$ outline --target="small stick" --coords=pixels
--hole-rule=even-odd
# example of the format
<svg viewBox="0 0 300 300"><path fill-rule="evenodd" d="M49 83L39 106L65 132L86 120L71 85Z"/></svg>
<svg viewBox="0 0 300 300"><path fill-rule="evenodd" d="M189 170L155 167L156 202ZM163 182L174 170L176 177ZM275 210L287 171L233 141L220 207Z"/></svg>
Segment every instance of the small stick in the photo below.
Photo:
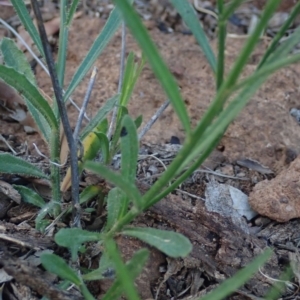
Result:
<svg viewBox="0 0 300 300"><path fill-rule="evenodd" d="M83 103L79 114L78 119L73 135L73 137L76 143L77 143L79 133L83 118L84 115L87 107L95 81L97 73L98 72L96 67L94 67L88 86Z"/></svg>
<svg viewBox="0 0 300 300"><path fill-rule="evenodd" d="M145 126L143 127L138 135L138 139L141 140L143 136L147 133L156 121L168 106L170 102L167 99L167 101L163 103L163 104L151 118Z"/></svg>
<svg viewBox="0 0 300 300"><path fill-rule="evenodd" d="M124 20L122 23L122 38L121 51L120 70L118 86L118 93L120 93L122 88L125 64L126 44L126 26ZM113 110L112 118L110 124L107 136L108 136L109 141L111 139L112 133L116 120L117 109L118 109L116 105Z"/></svg>

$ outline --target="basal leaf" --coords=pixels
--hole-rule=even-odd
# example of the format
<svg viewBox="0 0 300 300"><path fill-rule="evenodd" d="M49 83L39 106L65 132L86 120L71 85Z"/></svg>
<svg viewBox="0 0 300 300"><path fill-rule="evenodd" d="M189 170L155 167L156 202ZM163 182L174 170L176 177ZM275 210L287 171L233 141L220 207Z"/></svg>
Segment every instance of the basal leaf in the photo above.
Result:
<svg viewBox="0 0 300 300"><path fill-rule="evenodd" d="M187 256L192 250L192 244L187 238L180 234L175 232L171 231L160 230L152 228L139 228L135 227L133 228L127 228L122 231L122 234L130 236L135 237L155 247L167 255L174 258Z"/></svg>
<svg viewBox="0 0 300 300"><path fill-rule="evenodd" d="M31 177L34 177L48 179L50 178L38 168L26 161L20 158L14 156L8 153L0 153L0 173L15 174Z"/></svg>
<svg viewBox="0 0 300 300"><path fill-rule="evenodd" d="M38 207L43 208L46 204L46 203L42 197L34 191L31 189L24 186L17 185L13 185L15 189L19 192L22 197L23 202L32 204Z"/></svg>
<svg viewBox="0 0 300 300"><path fill-rule="evenodd" d="M55 254L45 253L41 255L41 260L42 264L46 270L57 275L61 278L70 281L76 285L79 286L81 285L81 281L75 271L71 269L64 259L63 259Z"/></svg>
<svg viewBox="0 0 300 300"><path fill-rule="evenodd" d="M136 177L136 173L138 154L138 147L139 147L136 127L134 121L127 115L125 115L122 120L122 125L126 132L125 136L121 136L121 174L126 180L130 182L134 182Z"/></svg>
<svg viewBox="0 0 300 300"><path fill-rule="evenodd" d="M54 130L58 130L58 123L50 106L48 103L40 93L36 87L27 79L25 75L21 74L15 70L6 66L0 65L0 78L4 81L9 85L16 89L23 97L31 103L46 120L48 123L50 128Z"/></svg>
<svg viewBox="0 0 300 300"><path fill-rule="evenodd" d="M149 251L146 249L142 249L134 253L134 254L130 261L126 263L126 270L130 273L132 278L136 278L142 271L145 264L149 256ZM108 300L119 299L121 295L123 292L121 284L119 278L117 278L111 287L107 292L103 298L102 300Z"/></svg>
<svg viewBox="0 0 300 300"><path fill-rule="evenodd" d="M107 239L104 241L104 245L107 253L110 258L114 261L116 268L117 277L121 284L123 292L126 296L127 299L134 300L138 300L140 299L134 284L134 278L124 263L122 257L118 248L114 240L112 239Z"/></svg>
<svg viewBox="0 0 300 300"><path fill-rule="evenodd" d="M94 232L83 230L79 228L69 228L65 229L60 229L56 235L55 236L55 242L59 245L67 248L71 251L72 261L76 261L77 257L77 253L79 250L82 244L87 242L94 241L99 241L101 238L101 234Z"/></svg>
<svg viewBox="0 0 300 300"><path fill-rule="evenodd" d="M126 199L126 195L123 191L116 187L110 190L107 197L107 219L106 230L109 231L117 221L121 211L123 204L123 203Z"/></svg>
<svg viewBox="0 0 300 300"><path fill-rule="evenodd" d="M8 67L10 67L14 69L20 73L25 75L28 80L34 85L36 86L36 83L35 78L30 65L24 53L18 48L13 40L7 38L3 38L1 41L1 50L3 57L4 64Z"/></svg>

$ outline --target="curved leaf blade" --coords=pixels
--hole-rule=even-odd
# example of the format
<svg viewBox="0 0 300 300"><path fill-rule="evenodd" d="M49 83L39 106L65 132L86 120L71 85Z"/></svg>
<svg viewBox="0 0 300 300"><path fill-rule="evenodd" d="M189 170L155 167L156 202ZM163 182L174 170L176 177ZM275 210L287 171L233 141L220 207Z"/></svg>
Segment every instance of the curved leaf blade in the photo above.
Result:
<svg viewBox="0 0 300 300"><path fill-rule="evenodd" d="M65 93L64 97L65 101L69 98L72 93L84 77L95 62L115 33L121 24L122 18L120 12L117 8L114 8L109 17L103 29L96 39L85 57L77 69Z"/></svg>
<svg viewBox="0 0 300 300"><path fill-rule="evenodd" d="M5 65L14 69L20 73L25 75L28 80L34 85L36 86L35 76L34 75L25 55L17 46L14 41L8 38L3 38L0 45L3 58Z"/></svg>
<svg viewBox="0 0 300 300"><path fill-rule="evenodd" d="M84 167L101 176L118 187L123 190L126 194L133 202L138 208L142 208L142 198L139 191L135 185L134 184L127 181L120 175L114 172L107 167L101 164L93 162L94 161L87 161L84 166Z"/></svg>
<svg viewBox="0 0 300 300"><path fill-rule="evenodd" d="M55 254L45 253L41 255L41 261L46 270L57 275L61 278L70 281L76 285L79 286L81 285L81 281L74 270L72 270L69 266L65 261L65 260Z"/></svg>
<svg viewBox="0 0 300 300"><path fill-rule="evenodd" d="M42 197L34 191L31 189L24 186L17 185L13 185L14 188L18 191L21 196L23 200L23 202L32 204L38 207L43 208L46 204L46 203Z"/></svg>
<svg viewBox="0 0 300 300"><path fill-rule="evenodd" d="M81 134L80 135L80 139L83 140L96 126L101 123L110 111L111 111L118 101L120 96L119 94L116 95L106 101L104 105L101 107L95 116L88 124L83 130Z"/></svg>
<svg viewBox="0 0 300 300"><path fill-rule="evenodd" d="M26 161L20 158L14 156L8 153L0 153L0 173L15 174L31 177L34 177L48 179L50 178L38 168Z"/></svg>
<svg viewBox="0 0 300 300"><path fill-rule="evenodd" d="M25 4L23 0L22 1L18 0L11 0L12 3L23 25L30 35L30 36L36 45L39 51L42 55L44 58L44 53L41 41L40 36L29 14Z"/></svg>
<svg viewBox="0 0 300 300"><path fill-rule="evenodd" d="M132 228L127 228L120 232L124 235L135 237L145 242L161 251L167 255L174 258L183 257L187 256L192 250L192 245L190 241L184 236L178 233L171 231L160 230L152 228L141 228L136 227Z"/></svg>
<svg viewBox="0 0 300 300"><path fill-rule="evenodd" d="M36 109L45 119L48 123L50 128L58 130L58 123L52 110L48 103L40 93L36 87L27 79L25 75L22 74L11 68L1 65L0 66L0 78L4 81L9 85L16 89L21 95L33 105Z"/></svg>
<svg viewBox="0 0 300 300"><path fill-rule="evenodd" d="M241 286L249 279L251 278L254 273L258 270L260 266L266 262L270 257L272 253L271 249L267 249L266 251L259 256L247 266L239 271L232 277L226 280L210 293L200 298L196 298L199 300L220 300L224 299L239 288Z"/></svg>
<svg viewBox="0 0 300 300"><path fill-rule="evenodd" d="M126 263L126 270L131 274L132 278L136 278L142 271L145 264L146 263L149 256L149 251L146 249L142 249L134 253L134 254L130 261ZM105 295L102 300L104 300L119 299L121 296L123 292L120 280L117 278Z"/></svg>

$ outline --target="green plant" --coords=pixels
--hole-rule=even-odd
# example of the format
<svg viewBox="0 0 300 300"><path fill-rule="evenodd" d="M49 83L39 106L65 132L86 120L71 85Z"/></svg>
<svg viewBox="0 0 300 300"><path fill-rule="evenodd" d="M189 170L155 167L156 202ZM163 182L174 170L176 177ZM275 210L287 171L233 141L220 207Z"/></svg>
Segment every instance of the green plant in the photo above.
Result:
<svg viewBox="0 0 300 300"><path fill-rule="evenodd" d="M188 25L206 56L216 80L216 94L210 106L195 128L191 128L189 117L175 80L160 56L146 29L128 1L115 0L116 7L111 14L105 26L76 72L62 99L60 87L63 86L68 32L78 1L73 1L67 10L66 0L61 0L61 21L59 51L57 69L57 83L53 79L56 92L56 101L51 107L38 90L34 78L24 57L9 40L3 39L1 45L5 66L0 66L0 78L13 87L23 96L32 115L49 146L50 160L59 164L59 116L64 119L61 100L66 101L100 54L123 20L139 44L147 60L166 93L186 133L185 141L181 150L165 172L145 194L141 195L135 184L138 150L137 125L141 119L133 121L128 114L126 108L131 92L142 68L133 64L133 55L129 56L122 87L121 94L109 100L79 136L84 146L79 169L86 168L98 174L116 186L107 194L107 223L101 233L89 232L78 228L62 229L55 235L56 244L70 249L72 263L76 262L83 244L90 241L98 242L104 246L105 251L99 263L99 269L80 276L61 259L53 254L43 254L42 261L45 268L61 277L77 285L86 299L93 299L83 281L101 279L106 266L112 266L116 269L117 278L103 299L116 299L123 293L130 299L140 299L132 282L140 272L149 254L144 250L136 253L130 261L124 265L114 239L119 234L138 238L172 257L186 256L191 250L191 243L182 235L172 232L146 228L131 227L130 222L148 208L158 202L192 174L216 146L229 125L265 80L278 69L299 61L300 54L288 55L297 41L297 31L280 46L279 41L300 10L300 4L295 5L294 10L267 50L255 72L246 79L239 79L246 64L269 20L275 11L280 1L276 0L268 2L254 31L248 38L238 58L228 74L224 76L224 57L227 20L242 1L234 0L225 6L222 0L217 1L219 12L218 55L216 59L192 7L186 0L170 0L174 6ZM232 279L235 285L228 287L228 281L212 294L204 299L222 299L245 282L270 255L267 251ZM48 212L57 217L60 207L60 186L59 167L52 163L50 178L53 190L52 201L42 210L37 219L39 224ZM78 202L78 182L76 182L77 158L77 147L72 146L77 140L69 136L68 141L73 161L63 189L67 189L71 184L75 218ZM48 59L44 41L41 41L29 17L23 1L11 0L23 23L31 35L42 55ZM48 177L35 168L15 157L1 154L0 165L6 160L5 172L10 166L13 171L17 163L23 168L13 172L40 177ZM119 100L115 130L112 141L107 138L107 126L106 115ZM114 173L107 165L113 156L120 148L121 154L121 173ZM19 192L27 199L34 198L37 205L44 205L38 197L28 196L30 192L19 187ZM103 161L96 163L92 160L101 149ZM10 51L16 53L17 63L11 62ZM88 199L89 190L85 192L83 199ZM127 134L120 135L123 128ZM68 132L66 124L63 129Z"/></svg>

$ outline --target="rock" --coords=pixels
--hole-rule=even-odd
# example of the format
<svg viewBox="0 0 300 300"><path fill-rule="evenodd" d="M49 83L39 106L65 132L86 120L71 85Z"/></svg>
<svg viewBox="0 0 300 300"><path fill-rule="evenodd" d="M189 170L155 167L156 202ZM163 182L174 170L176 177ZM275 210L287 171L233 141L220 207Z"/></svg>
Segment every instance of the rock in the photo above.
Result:
<svg viewBox="0 0 300 300"><path fill-rule="evenodd" d="M298 156L287 169L278 174L275 178L270 181L266 180L259 182L254 188L249 197L249 202L252 208L261 215L266 216L273 220L280 222L286 222L291 219L300 217L300 156Z"/></svg>

